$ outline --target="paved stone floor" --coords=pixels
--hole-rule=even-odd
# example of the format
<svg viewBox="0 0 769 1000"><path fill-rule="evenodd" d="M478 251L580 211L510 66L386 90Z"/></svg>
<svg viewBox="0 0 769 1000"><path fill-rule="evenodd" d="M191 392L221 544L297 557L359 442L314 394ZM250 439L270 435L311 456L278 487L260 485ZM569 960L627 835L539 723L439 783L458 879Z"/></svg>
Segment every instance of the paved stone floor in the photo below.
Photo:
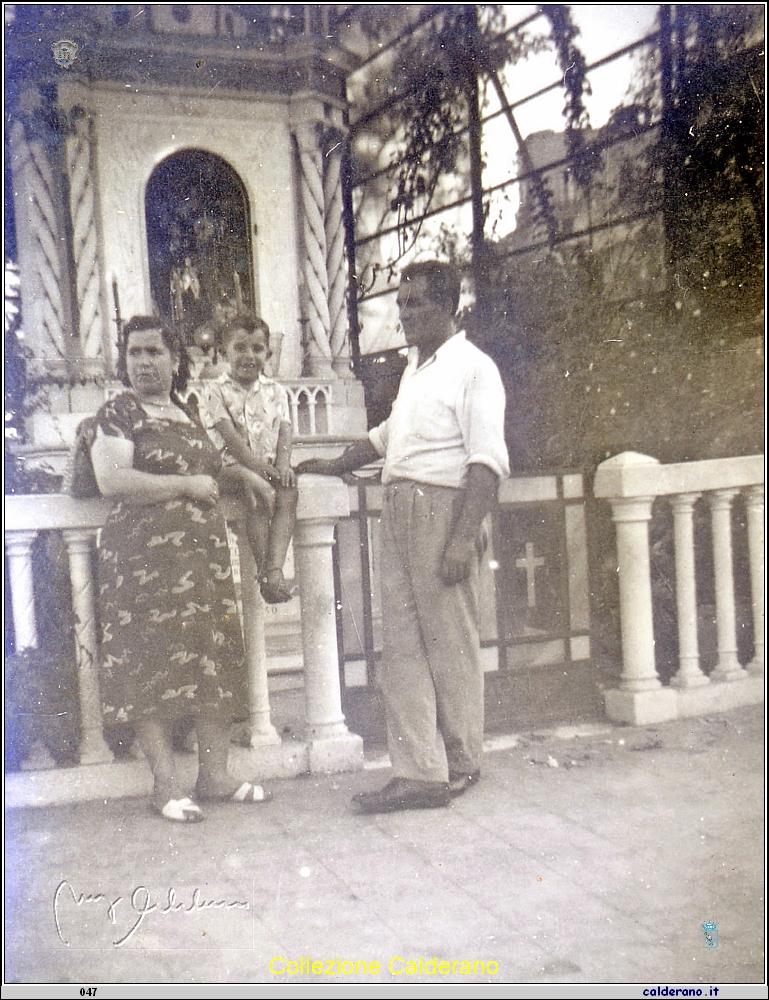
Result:
<svg viewBox="0 0 769 1000"><path fill-rule="evenodd" d="M6 983L400 983L683 983L707 985L764 982L764 708L753 707L646 728L596 726L489 739L482 782L446 809L358 817L348 805L351 793L380 786L391 773L375 761L362 773L274 782L275 800L263 806L210 806L204 824L177 827L150 815L146 798L10 811L6 818ZM701 924L715 922L719 946L708 950ZM339 960L341 974L328 974L329 963Z"/></svg>

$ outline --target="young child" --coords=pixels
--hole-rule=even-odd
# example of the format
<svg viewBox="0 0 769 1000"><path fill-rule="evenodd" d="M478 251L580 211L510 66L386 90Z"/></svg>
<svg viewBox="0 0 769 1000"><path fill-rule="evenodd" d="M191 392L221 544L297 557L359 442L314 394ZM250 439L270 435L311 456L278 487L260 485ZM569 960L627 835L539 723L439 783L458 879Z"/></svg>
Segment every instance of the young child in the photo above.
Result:
<svg viewBox="0 0 769 1000"><path fill-rule="evenodd" d="M260 318L241 315L230 321L220 333L220 349L230 371L208 383L204 393L202 412L204 423L223 455L222 486L239 493L248 511L246 523L248 537L258 568L261 593L268 603L282 603L293 596L283 576L283 567L295 523L297 499L296 479L291 466L292 431L286 389L264 375L263 369L270 355L268 325Z"/></svg>

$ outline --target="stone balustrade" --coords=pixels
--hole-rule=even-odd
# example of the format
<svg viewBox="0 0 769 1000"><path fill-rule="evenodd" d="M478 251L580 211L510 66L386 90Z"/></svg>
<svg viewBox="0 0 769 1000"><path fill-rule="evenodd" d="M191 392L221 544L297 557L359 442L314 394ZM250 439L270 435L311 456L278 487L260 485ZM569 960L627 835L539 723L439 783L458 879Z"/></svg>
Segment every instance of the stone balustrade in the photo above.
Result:
<svg viewBox="0 0 769 1000"><path fill-rule="evenodd" d="M764 456L753 456L665 465L647 456L626 451L600 464L594 482L594 496L609 500L616 529L623 659L622 672L618 688L604 692L607 713L612 719L641 725L760 701L763 696L764 652ZM668 497L673 511L679 667L669 686L663 686L656 669L648 528L655 499ZM718 662L708 677L700 668L694 534L694 509L701 497L710 507L716 610ZM746 504L754 647L753 659L743 667L738 659L733 563L731 508L735 497L742 493Z"/></svg>
<svg viewBox="0 0 769 1000"><path fill-rule="evenodd" d="M280 383L287 392L293 436L302 438L328 435L338 430L336 424L340 423L337 412L339 405L346 406L347 401L341 384L334 389L334 384L330 381L320 381L315 378L280 379ZM191 379L188 387L189 391L199 396L203 390L207 381L217 369L208 368L208 373L204 372Z"/></svg>
<svg viewBox="0 0 769 1000"><path fill-rule="evenodd" d="M304 652L306 730L303 741L282 741L271 722L264 640L264 607L255 582L256 572L248 543L238 544L249 700L246 748L232 746L236 770L266 778L309 772L347 771L363 767L362 738L349 732L342 714L332 556L335 523L350 514L348 489L340 480L308 475L301 478L294 548L300 595L302 642ZM7 775L8 805L49 804L66 799L143 794L149 775L144 764L115 762L103 735L98 680L97 613L91 555L109 510L108 500L77 501L66 495L6 496L5 501L5 534L16 653L37 648L38 642L31 548L38 532L61 531L68 554L73 609L80 723L79 768L48 772ZM240 539L240 511L235 500L224 500L224 511Z"/></svg>
<svg viewBox="0 0 769 1000"><path fill-rule="evenodd" d="M331 385L327 383L319 383L315 381L305 380L300 382L282 382L288 393L294 436L305 436L324 435L331 432L330 420L332 396Z"/></svg>
<svg viewBox="0 0 769 1000"><path fill-rule="evenodd" d="M316 378L280 379L288 395L293 433L296 441L311 441L315 438L340 436L346 439L354 439L366 434L366 414L361 383L351 377L335 377L330 381L323 381Z"/></svg>

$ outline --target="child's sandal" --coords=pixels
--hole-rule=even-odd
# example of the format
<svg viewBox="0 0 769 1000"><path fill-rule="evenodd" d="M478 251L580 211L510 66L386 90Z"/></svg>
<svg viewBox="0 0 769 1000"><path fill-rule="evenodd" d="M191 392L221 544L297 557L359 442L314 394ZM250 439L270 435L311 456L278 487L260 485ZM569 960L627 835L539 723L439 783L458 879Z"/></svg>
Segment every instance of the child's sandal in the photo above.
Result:
<svg viewBox="0 0 769 1000"><path fill-rule="evenodd" d="M273 569L268 571L260 577L260 590L263 597L266 602L271 604L284 603L292 599L293 593L286 583L281 569Z"/></svg>

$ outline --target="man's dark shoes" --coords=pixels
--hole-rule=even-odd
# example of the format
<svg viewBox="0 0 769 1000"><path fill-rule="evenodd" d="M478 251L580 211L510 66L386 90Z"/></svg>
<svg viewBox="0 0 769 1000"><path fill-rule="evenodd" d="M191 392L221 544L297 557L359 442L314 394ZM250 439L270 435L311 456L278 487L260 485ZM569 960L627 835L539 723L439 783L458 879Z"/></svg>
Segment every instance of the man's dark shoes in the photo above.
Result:
<svg viewBox="0 0 769 1000"><path fill-rule="evenodd" d="M438 808L448 806L450 802L449 785L445 782L431 782L400 778L394 778L379 792L361 793L354 796L352 800L362 813L383 813L404 810Z"/></svg>
<svg viewBox="0 0 769 1000"><path fill-rule="evenodd" d="M449 792L451 797L456 797L462 794L472 785L476 784L480 779L480 769L469 773L463 772L449 772Z"/></svg>

